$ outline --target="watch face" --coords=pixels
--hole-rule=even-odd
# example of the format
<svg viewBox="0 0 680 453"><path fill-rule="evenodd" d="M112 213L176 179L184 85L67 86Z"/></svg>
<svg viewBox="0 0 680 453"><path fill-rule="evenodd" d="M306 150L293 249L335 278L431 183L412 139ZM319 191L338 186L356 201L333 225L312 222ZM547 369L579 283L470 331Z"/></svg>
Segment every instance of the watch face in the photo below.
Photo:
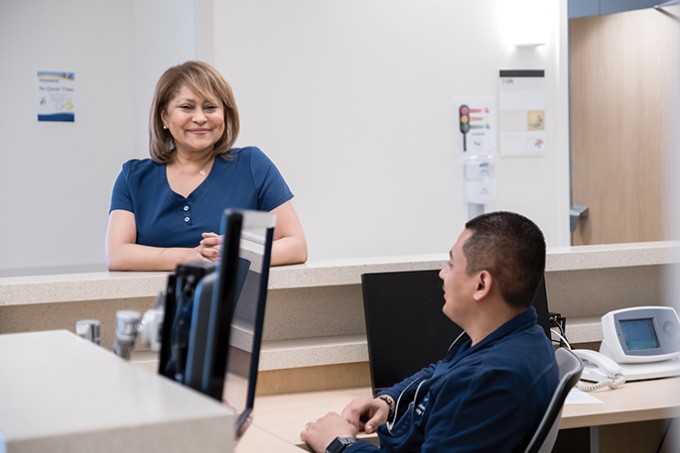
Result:
<svg viewBox="0 0 680 453"><path fill-rule="evenodd" d="M343 451L348 445L350 445L356 441L354 438L348 437L336 437L326 449L326 453L339 453Z"/></svg>

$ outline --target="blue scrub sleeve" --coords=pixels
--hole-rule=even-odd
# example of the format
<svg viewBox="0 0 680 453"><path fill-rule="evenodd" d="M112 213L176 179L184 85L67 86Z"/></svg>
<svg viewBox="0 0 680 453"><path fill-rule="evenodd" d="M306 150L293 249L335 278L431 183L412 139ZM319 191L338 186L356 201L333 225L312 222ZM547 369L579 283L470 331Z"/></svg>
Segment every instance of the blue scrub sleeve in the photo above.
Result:
<svg viewBox="0 0 680 453"><path fill-rule="evenodd" d="M270 211L293 198L293 194L280 172L273 162L258 148L252 147L249 151L251 176L254 182L254 186L259 188L258 197L258 210L269 212Z"/></svg>
<svg viewBox="0 0 680 453"><path fill-rule="evenodd" d="M131 162L129 161L124 163L122 169L115 182L113 187L110 205L109 213L114 210L119 209L134 212L134 208L128 184L127 182L131 166Z"/></svg>

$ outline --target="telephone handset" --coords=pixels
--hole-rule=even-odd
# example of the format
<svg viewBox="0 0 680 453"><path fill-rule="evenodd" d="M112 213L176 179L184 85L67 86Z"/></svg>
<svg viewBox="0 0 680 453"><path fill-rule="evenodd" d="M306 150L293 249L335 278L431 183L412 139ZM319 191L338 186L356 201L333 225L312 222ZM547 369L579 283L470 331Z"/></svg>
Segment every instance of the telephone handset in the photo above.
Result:
<svg viewBox="0 0 680 453"><path fill-rule="evenodd" d="M602 388L607 386L613 389L625 383L625 378L618 363L601 353L595 351L583 349L576 349L572 351L583 362L584 366L581 379L585 381L591 381L595 383L589 384L581 382L576 386L581 390L588 392Z"/></svg>

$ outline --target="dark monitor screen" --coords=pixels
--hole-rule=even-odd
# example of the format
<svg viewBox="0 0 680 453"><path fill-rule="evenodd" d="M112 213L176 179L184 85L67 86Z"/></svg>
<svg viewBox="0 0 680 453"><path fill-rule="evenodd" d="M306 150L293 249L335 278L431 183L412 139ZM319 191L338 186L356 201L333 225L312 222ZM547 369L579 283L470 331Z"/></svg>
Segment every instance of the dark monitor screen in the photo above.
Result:
<svg viewBox="0 0 680 453"><path fill-rule="evenodd" d="M175 379L234 408L237 414L237 435L242 434L253 407L259 364L259 355L262 336L275 216L260 212L226 210L221 231L223 240L220 261L215 271L203 277L196 286L191 312L187 344L186 365L183 372L175 375Z"/></svg>
<svg viewBox="0 0 680 453"><path fill-rule="evenodd" d="M178 382L184 382L187 360L187 355L191 344L192 315L195 307L194 300L203 299L212 288L213 273L216 267L213 263L201 261L193 261L179 264L174 273L169 275L165 293L164 310L164 319L161 331L161 346L159 360L159 373Z"/></svg>
<svg viewBox="0 0 680 453"><path fill-rule="evenodd" d="M438 270L374 273L362 275L362 286L365 322L372 385L374 392L390 387L423 368L443 358L454 340L462 333L462 329L448 318L442 311L444 300L444 293ZM539 287L532 303L538 313L538 322L543 328L546 334L550 339L549 319L546 290L544 280Z"/></svg>
<svg viewBox="0 0 680 453"><path fill-rule="evenodd" d="M275 219L273 215L261 212L240 212L226 211L223 224L224 240L222 254L223 265L218 268L218 287L213 293L209 321L207 343L202 378L202 391L234 408L239 416L237 422L237 433L241 434L247 426L246 422L250 416L254 403L265 310ZM230 229L240 227L241 234L237 240L229 234ZM238 255L235 262L233 258L234 254Z"/></svg>

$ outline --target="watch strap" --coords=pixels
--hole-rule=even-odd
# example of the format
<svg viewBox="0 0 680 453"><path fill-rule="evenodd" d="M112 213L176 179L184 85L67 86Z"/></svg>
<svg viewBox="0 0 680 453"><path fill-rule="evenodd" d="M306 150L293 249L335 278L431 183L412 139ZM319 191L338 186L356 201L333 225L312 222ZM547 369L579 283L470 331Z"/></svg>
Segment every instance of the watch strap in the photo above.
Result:
<svg viewBox="0 0 680 453"><path fill-rule="evenodd" d="M336 437L326 448L325 453L338 453L342 452L350 445L356 442L356 439L349 437Z"/></svg>
<svg viewBox="0 0 680 453"><path fill-rule="evenodd" d="M395 405L394 401L389 395L385 394L380 394L377 398L387 403L387 404L389 408L388 420L392 419L394 417L395 409Z"/></svg>

